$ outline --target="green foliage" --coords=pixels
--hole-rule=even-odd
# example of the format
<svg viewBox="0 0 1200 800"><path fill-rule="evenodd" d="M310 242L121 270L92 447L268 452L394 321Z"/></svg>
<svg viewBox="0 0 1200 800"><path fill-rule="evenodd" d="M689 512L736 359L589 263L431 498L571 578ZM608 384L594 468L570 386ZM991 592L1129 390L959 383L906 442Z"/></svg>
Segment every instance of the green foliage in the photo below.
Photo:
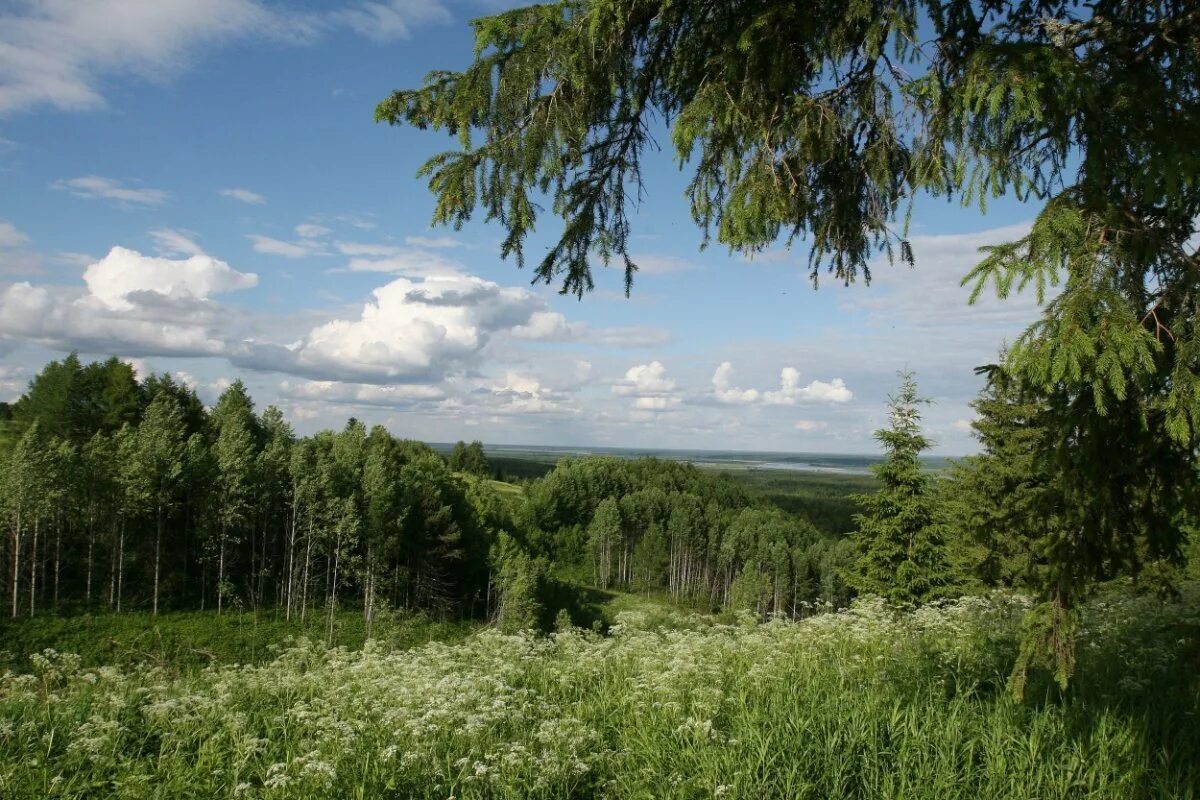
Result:
<svg viewBox="0 0 1200 800"><path fill-rule="evenodd" d="M1167 589L1185 560L1183 550L1200 502L1191 454L1181 451L1162 425L1138 412L1103 415L1095 414L1095 394L1077 394L1060 388L1049 392L1009 366L984 367L988 382L975 405L979 416L973 427L985 451L955 466L944 492L947 515L966 564L984 584L1025 586L1038 592L1043 604L1029 622L1030 637L1018 669L1049 665L1062 682L1073 671L1074 609L1098 584L1128 574ZM1023 687L1024 676L1014 675L1014 689ZM1143 402L1127 397L1118 404L1126 406Z"/></svg>
<svg viewBox="0 0 1200 800"><path fill-rule="evenodd" d="M547 610L545 603L548 578L548 565L543 559L532 556L507 535L501 533L495 557L498 561L497 580L499 592L499 605L496 617L500 630L511 632L542 629Z"/></svg>
<svg viewBox="0 0 1200 800"><path fill-rule="evenodd" d="M29 656L49 649L77 655L88 669L145 667L158 668L171 675L190 673L216 665L259 664L273 660L288 642L304 637L325 640L325 619L288 620L281 614L227 613L220 616L205 612L170 612L152 616L147 612L82 614L64 617L42 616L11 623L0 621L0 670L28 673L32 666ZM460 641L480 626L476 621L438 621L421 612L380 612L368 631L363 615L350 611L337 614L330 646L362 649L370 639L386 650L403 649L428 643Z"/></svg>
<svg viewBox="0 0 1200 800"><path fill-rule="evenodd" d="M872 469L882 486L877 492L858 498L863 511L856 517L859 527L852 537L858 551L851 581L860 592L873 593L898 602L918 603L943 596L948 592L951 578L945 552L944 531L937 517L935 500L928 476L918 457L932 445L921 433L920 405L929 402L919 396L914 376L910 373L902 373L899 393L889 399L890 426L877 431L875 437L885 450L885 461Z"/></svg>
<svg viewBox="0 0 1200 800"><path fill-rule="evenodd" d="M454 446L448 460L449 466L452 471L465 473L482 477L489 477L492 473L492 468L484 451L482 443L478 441L474 441L469 444L459 441Z"/></svg>
<svg viewBox="0 0 1200 800"><path fill-rule="evenodd" d="M437 199L434 222L460 226L479 209L508 233L501 251L521 262L543 196L565 227L536 268L535 278L580 296L593 287L592 263L620 264L628 290L637 267L630 255L630 208L642 199L643 157L665 122L679 165L692 170L688 193L692 215L705 234L743 255L808 237L813 282L824 266L845 283L856 279L880 250L911 264L918 259L905 235L913 198L925 192L980 205L1007 192L1042 205L1027 236L990 248L965 279L976 299L990 283L1001 297L1030 288L1046 303L1041 318L1014 343L1004 365L1015 380L1047 402L1038 468L1060 477L1056 498L1065 514L1039 510L1040 591L1068 603L1098 576L1137 573L1143 564L1178 562L1185 539L1179 519L1192 513L1200 423L1200 286L1195 243L1200 202L1200 33L1190 1L927 0L712 3L697 0L561 0L476 19L474 59L461 71L434 70L419 89L397 91L377 105L376 120L444 131L457 137L459 149L434 155L421 169Z"/></svg>
<svg viewBox="0 0 1200 800"><path fill-rule="evenodd" d="M1015 703L1001 688L1015 656L1025 601L1002 593L902 613L876 600L797 622L721 625L706 617L676 615L656 623L642 610L625 611L604 637L576 629L549 637L487 630L456 644L435 642L409 649L373 645L357 652L295 640L272 653L219 659L215 667L175 674L170 664L95 669L61 652L30 653L31 674L0 676L0 770L6 795L64 800L119 793L130 797L447 798L724 798L730 800L937 798L1146 800L1190 797L1200 782L1197 675L1193 666L1200 615L1195 587L1186 587L1183 603L1162 606L1155 598L1112 595L1083 612L1080 679L1069 697L1056 697L1054 687L1035 687L1055 702ZM289 631L288 627L246 615L228 617L167 615L156 620L164 639L117 630L123 647L183 655L186 642L217 648ZM113 618L95 617L92 642L102 641ZM347 615L345 643L362 635L362 622Z"/></svg>
<svg viewBox="0 0 1200 800"><path fill-rule="evenodd" d="M83 366L74 357L48 365L17 404L21 425L4 429L18 434L0 453L0 519L6 535L0 542L0 585L11 614L137 608L280 607L287 618L323 608L328 639L342 603L361 601L366 624L389 608L418 609L446 615L483 616L491 612L489 552L501 531L516 536L528 547L527 520L521 489L452 471L428 445L396 439L380 426L369 432L355 419L339 432L326 431L298 440L276 407L257 415L245 386L237 381L224 391L210 414L191 390L168 375L154 375L124 391L132 370L117 360ZM482 450L472 445L465 452L479 458Z"/></svg>

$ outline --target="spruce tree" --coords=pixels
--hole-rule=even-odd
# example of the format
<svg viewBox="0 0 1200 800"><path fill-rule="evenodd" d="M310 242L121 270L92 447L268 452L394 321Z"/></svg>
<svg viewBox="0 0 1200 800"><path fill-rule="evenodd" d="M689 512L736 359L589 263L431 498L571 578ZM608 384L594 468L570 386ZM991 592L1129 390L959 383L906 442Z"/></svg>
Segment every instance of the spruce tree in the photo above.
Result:
<svg viewBox="0 0 1200 800"><path fill-rule="evenodd" d="M432 71L421 88L396 91L377 105L376 120L438 130L457 136L457 148L433 155L420 170L436 198L434 222L460 226L478 212L504 227L502 254L523 263L524 247L546 207L563 222L560 233L536 265L535 279L580 296L593 288L593 266L617 264L629 289L636 273L631 215L645 190L643 160L669 137L679 166L692 171L686 197L703 235L745 256L807 238L813 282L826 270L842 283L870 278L869 263L879 252L921 265L905 234L914 198L925 193L979 205L1007 193L1038 207L1029 235L991 248L965 280L977 296L991 286L1001 298L1027 288L1047 303L1039 320L1014 343L1003 367L1028 390L1046 398L1046 433L1037 459L1059 478L1068 521L1042 506L1038 528L1066 532L1041 551L1046 564L1037 589L1060 609L1046 618L1061 619L1100 575L1139 573L1147 562L1180 562L1186 542L1200 435L1200 285L1195 242L1200 216L1200 30L1191 0L1140 2L1121 0L915 0L711 3L700 0L568 0L514 9L474 21L475 52L465 69Z"/></svg>
<svg viewBox="0 0 1200 800"><path fill-rule="evenodd" d="M885 452L885 460L872 469L882 486L876 492L857 496L862 512L855 517L858 529L852 536L857 552L851 582L860 592L877 594L898 603L919 603L942 596L950 582L944 543L944 533L938 522L929 478L918 456L932 445L922 433L920 407L929 401L919 396L912 372L902 372L900 392L889 398L890 425L874 433Z"/></svg>

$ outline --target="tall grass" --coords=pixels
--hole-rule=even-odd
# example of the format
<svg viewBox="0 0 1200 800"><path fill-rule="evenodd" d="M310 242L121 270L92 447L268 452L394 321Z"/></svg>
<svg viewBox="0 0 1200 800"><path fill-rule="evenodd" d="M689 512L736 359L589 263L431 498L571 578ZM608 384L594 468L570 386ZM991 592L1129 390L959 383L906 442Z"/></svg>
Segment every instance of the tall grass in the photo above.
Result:
<svg viewBox="0 0 1200 800"><path fill-rule="evenodd" d="M1189 586L1183 603L1165 606L1150 598L1113 597L1089 609L1083 633L1078 679L1067 696L1058 696L1050 683L1035 683L1023 704L1004 692L1024 600L999 594L901 613L874 602L799 622L718 624L702 617L677 617L670 627L648 624L639 612L625 613L606 637L577 630L542 637L484 632L458 644L433 643L405 651L329 649L303 641L263 665L214 667L173 677L156 667L83 669L75 657L52 653L37 656L35 673L0 678L0 797L554 798L1091 798L1196 797L1200 783L1200 733L1196 633L1200 620L1200 592Z"/></svg>

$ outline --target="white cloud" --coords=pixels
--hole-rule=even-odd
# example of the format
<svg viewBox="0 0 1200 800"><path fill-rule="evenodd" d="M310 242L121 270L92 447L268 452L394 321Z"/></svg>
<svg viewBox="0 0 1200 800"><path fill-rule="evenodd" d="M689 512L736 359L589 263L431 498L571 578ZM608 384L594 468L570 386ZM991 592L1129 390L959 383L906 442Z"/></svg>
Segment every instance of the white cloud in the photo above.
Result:
<svg viewBox="0 0 1200 800"><path fill-rule="evenodd" d="M331 232L329 228L318 224L310 223L306 223L295 226L294 230L300 237L306 239L319 238Z"/></svg>
<svg viewBox="0 0 1200 800"><path fill-rule="evenodd" d="M0 248L7 248L23 246L29 242L28 237L21 231L12 224L4 220L0 220Z"/></svg>
<svg viewBox="0 0 1200 800"><path fill-rule="evenodd" d="M234 199L246 204L257 205L262 205L266 203L265 198L260 194L245 188L226 188L219 192L220 195Z"/></svg>
<svg viewBox="0 0 1200 800"><path fill-rule="evenodd" d="M646 364L636 365L626 371L623 378L612 385L611 389L614 395L634 397L631 406L635 419L645 419L640 415L650 412L673 411L683 403L676 391L676 381L666 376L665 366L658 360Z"/></svg>
<svg viewBox="0 0 1200 800"><path fill-rule="evenodd" d="M853 394L840 377L828 382L814 380L806 386L800 386L800 372L791 366L781 369L780 387L778 391L760 391L754 388L742 389L732 385L733 364L726 360L718 366L712 377L713 393L719 402L731 405L749 405L761 402L767 405L792 405L798 402L817 402L844 403L853 399Z"/></svg>
<svg viewBox="0 0 1200 800"><path fill-rule="evenodd" d="M304 258L325 253L319 242L303 239L297 242L289 242L262 235L250 234L246 237L251 240L253 248L256 252L290 258Z"/></svg>
<svg viewBox="0 0 1200 800"><path fill-rule="evenodd" d="M191 238L194 234L167 228L149 231L149 236L154 240L156 248L164 255L173 255L190 256L203 254L203 249Z"/></svg>
<svg viewBox="0 0 1200 800"><path fill-rule="evenodd" d="M663 395L676 391L676 380L666 377L665 365L656 360L647 364L635 365L627 370L623 379L614 384L612 388L613 392L618 395Z"/></svg>
<svg viewBox="0 0 1200 800"><path fill-rule="evenodd" d="M149 206L163 204L167 198L167 193L157 189L132 187L125 185L120 180L94 175L57 181L51 184L51 188L67 191L76 197L113 200L124 206L137 205Z"/></svg>
<svg viewBox="0 0 1200 800"><path fill-rule="evenodd" d="M786 367L781 370L781 387L779 391L770 391L763 393L763 401L770 405L790 405L800 402L817 402L844 403L853 399L853 394L847 387L843 379L837 377L830 382L815 380L806 386L800 386L800 372L793 367Z"/></svg>
<svg viewBox="0 0 1200 800"><path fill-rule="evenodd" d="M972 433L973 429L971 420L963 419L958 419L953 422L952 426L955 431L968 434Z"/></svg>
<svg viewBox="0 0 1200 800"><path fill-rule="evenodd" d="M346 269L356 272L378 272L415 277L460 276L466 274L462 264L439 253L418 248L392 245L338 241L335 245L340 253L351 257Z"/></svg>
<svg viewBox="0 0 1200 800"><path fill-rule="evenodd" d="M740 405L752 404L759 399L760 393L755 389L737 389L730 384L734 368L731 362L725 361L719 365L714 374L712 380L715 395L720 402L729 404Z"/></svg>
<svg viewBox="0 0 1200 800"><path fill-rule="evenodd" d="M390 2L360 2L348 8L330 13L330 22L344 25L360 35L379 42L410 38L414 27L427 24L443 24L452 20L450 13L436 0L390 0Z"/></svg>
<svg viewBox="0 0 1200 800"><path fill-rule="evenodd" d="M872 265L873 280L870 287L856 287L841 306L846 311L865 310L873 321L887 320L890 325L904 324L906 331L933 329L964 331L975 337L986 337L994 341L997 330L1019 330L1035 318L1038 313L1032 287L1024 293L999 301L990 285L973 307L967 303L972 288L960 286L962 278L981 260L980 247L1015 240L1029 232L1029 222L971 233L914 236L911 241L916 261L914 268L878 261Z"/></svg>
<svg viewBox="0 0 1200 800"><path fill-rule="evenodd" d="M505 374L504 383L491 386L488 392L471 395L469 399L479 404L484 397L488 398L481 405L485 406L488 413L507 415L540 414L573 414L579 412L565 403L566 393L545 387L539 378L532 375L510 371Z"/></svg>
<svg viewBox="0 0 1200 800"><path fill-rule="evenodd" d="M827 422L805 419L799 419L794 424L794 429L806 432L813 432L823 430L828 427Z"/></svg>
<svg viewBox="0 0 1200 800"><path fill-rule="evenodd" d="M418 281L401 277L373 290L374 300L365 304L359 318L334 320L314 328L300 343L290 348L294 370L368 382L419 381L439 380L449 371L461 369L474 362L494 335L526 323L543 302L526 289L503 287L481 278L470 276L442 276Z"/></svg>
<svg viewBox="0 0 1200 800"><path fill-rule="evenodd" d="M149 257L123 247L114 247L108 255L85 270L84 278L91 295L115 310L131 310L148 295L155 295L177 302L204 301L212 295L252 288L258 284L257 274L236 272L226 263L204 255L194 255L182 261Z"/></svg>
<svg viewBox="0 0 1200 800"><path fill-rule="evenodd" d="M670 397L654 396L652 397L637 397L634 402L633 407L639 411L665 411L674 409L680 405L681 401L678 397Z"/></svg>
<svg viewBox="0 0 1200 800"><path fill-rule="evenodd" d="M100 88L108 76L129 75L149 82L161 81L180 71L200 48L240 39L253 38L300 44L316 39L324 31L346 29L380 42L410 37L415 26L448 22L450 14L436 0L392 0L388 2L350 2L339 8L310 11L283 4L269 4L255 0L153 0L42 0L9 5L0 15L0 116L45 105L72 111L100 108L106 104Z"/></svg>
<svg viewBox="0 0 1200 800"><path fill-rule="evenodd" d="M636 327L615 327L597 328L582 322L569 322L562 313L548 310L542 310L532 315L527 323L513 329L510 333L514 338L546 342L577 342L593 346L619 347L623 348L648 347L664 344L670 340L669 332L659 329Z"/></svg>
<svg viewBox="0 0 1200 800"><path fill-rule="evenodd" d="M410 407L417 404L440 400L445 397L445 392L441 387L425 384L411 384L377 385L349 382L309 380L296 383L285 381L280 384L280 391L283 396L295 400L315 401L345 405L356 405L390 407Z"/></svg>
<svg viewBox="0 0 1200 800"><path fill-rule="evenodd" d="M406 244L416 247L432 249L441 249L456 248L465 246L463 242L456 238L449 236L425 237L427 236L407 236L405 239Z"/></svg>
<svg viewBox="0 0 1200 800"><path fill-rule="evenodd" d="M638 268L638 274L663 274L695 270L700 268L697 264L686 259L670 255L643 255L633 259Z"/></svg>
<svg viewBox="0 0 1200 800"><path fill-rule="evenodd" d="M202 255L180 260L153 257L115 246L107 256L87 267L83 277L87 290L35 286L27 282L14 283L0 293L0 338L31 340L63 348L128 355L222 355L234 321L210 299L214 295L246 289L257 285L257 275L237 272L221 261Z"/></svg>

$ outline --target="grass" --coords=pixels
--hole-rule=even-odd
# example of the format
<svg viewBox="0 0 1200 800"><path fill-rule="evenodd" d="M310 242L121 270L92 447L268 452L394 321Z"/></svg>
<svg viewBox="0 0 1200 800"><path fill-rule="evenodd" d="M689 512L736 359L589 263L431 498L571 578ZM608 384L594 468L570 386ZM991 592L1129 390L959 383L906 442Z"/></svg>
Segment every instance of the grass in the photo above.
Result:
<svg viewBox="0 0 1200 800"><path fill-rule="evenodd" d="M49 649L78 655L83 668L145 664L174 672L196 669L215 664L255 664L277 657L279 644L300 637L327 642L327 617L322 612L310 612L305 623L284 619L281 613L228 613L218 616L211 612L175 612L154 616L144 612L56 617L44 616L0 623L0 670L29 671L29 655ZM435 620L421 614L383 613L375 618L370 635L384 649L401 649L435 641L459 641L478 628L479 623ZM368 638L365 620L359 611L342 611L335 614L331 645L361 650Z"/></svg>
<svg viewBox="0 0 1200 800"><path fill-rule="evenodd" d="M698 614L651 620L661 606L634 596L610 597L610 606L625 605L607 637L577 629L548 637L481 632L455 644L434 642L402 651L370 645L359 651L300 642L256 666L217 666L171 675L154 666L88 669L77 658L50 653L36 659L34 674L0 677L0 797L390 798L820 798L1038 798L1195 798L1200 792L1200 589L1189 584L1179 605L1119 593L1096 603L1085 613L1077 681L1065 697L1040 680L1023 703L1003 691L1026 601L1000 594L901 613L875 602L797 622L721 624Z"/></svg>

